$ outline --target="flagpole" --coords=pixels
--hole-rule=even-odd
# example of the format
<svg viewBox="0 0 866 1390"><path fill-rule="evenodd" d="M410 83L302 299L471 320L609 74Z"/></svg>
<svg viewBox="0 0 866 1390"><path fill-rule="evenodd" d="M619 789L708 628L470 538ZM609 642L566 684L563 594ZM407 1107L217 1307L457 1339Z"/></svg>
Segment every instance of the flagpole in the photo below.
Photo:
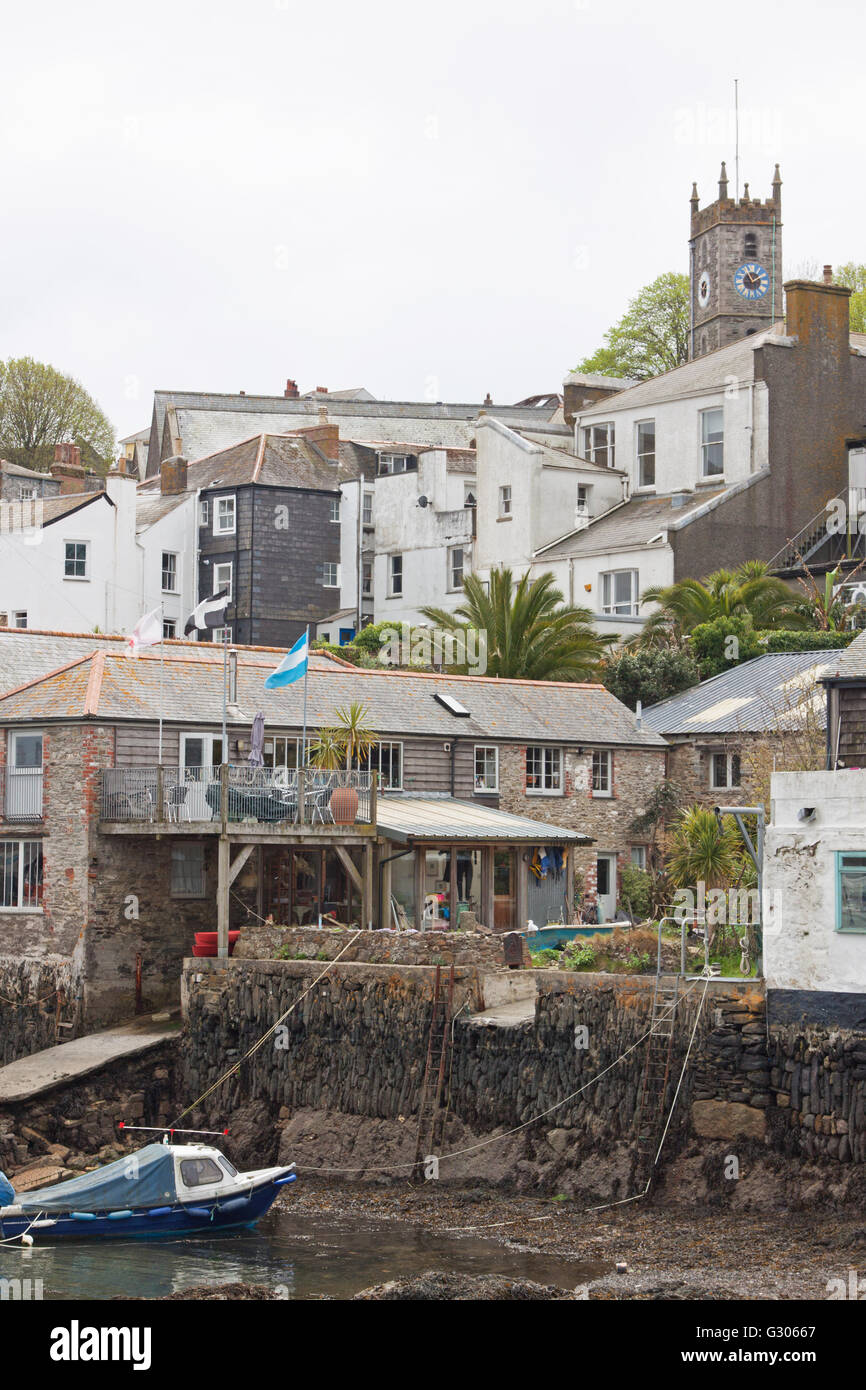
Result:
<svg viewBox="0 0 866 1390"><path fill-rule="evenodd" d="M162 636L160 644L160 678L158 761L159 766L162 766L163 754L163 721L164 699L164 646L165 642L164 623L164 600L160 605L160 619L162 630Z"/></svg>
<svg viewBox="0 0 866 1390"><path fill-rule="evenodd" d="M224 675L222 725L222 762L228 763L227 750L227 665L228 643L228 628L224 614L223 640L224 658Z"/></svg>
<svg viewBox="0 0 866 1390"><path fill-rule="evenodd" d="M306 652L306 658L304 676L303 713L302 736L302 748L301 752L302 760L301 767L306 770L307 764L307 751L306 747L307 737L307 688L309 664L309 625L305 628Z"/></svg>

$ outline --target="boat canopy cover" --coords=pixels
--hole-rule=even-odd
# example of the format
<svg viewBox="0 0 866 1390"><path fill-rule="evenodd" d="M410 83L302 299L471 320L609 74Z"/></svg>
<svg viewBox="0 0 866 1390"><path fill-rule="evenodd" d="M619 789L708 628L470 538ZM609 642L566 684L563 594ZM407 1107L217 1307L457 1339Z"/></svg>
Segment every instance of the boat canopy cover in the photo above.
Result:
<svg viewBox="0 0 866 1390"><path fill-rule="evenodd" d="M177 1200L173 1153L170 1147L161 1143L153 1143L112 1163L69 1180L44 1188L17 1194L17 1203L26 1211L58 1212L81 1211L90 1212L120 1210L170 1204Z"/></svg>

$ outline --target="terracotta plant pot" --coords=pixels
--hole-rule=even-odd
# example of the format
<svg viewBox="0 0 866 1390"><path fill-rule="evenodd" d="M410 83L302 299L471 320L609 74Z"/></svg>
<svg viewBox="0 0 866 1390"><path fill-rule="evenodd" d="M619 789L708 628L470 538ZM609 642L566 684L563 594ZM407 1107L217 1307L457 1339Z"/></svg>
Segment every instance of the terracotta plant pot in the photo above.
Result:
<svg viewBox="0 0 866 1390"><path fill-rule="evenodd" d="M335 823L343 825L353 824L356 820L359 803L358 793L353 787L335 788L331 795L329 805Z"/></svg>

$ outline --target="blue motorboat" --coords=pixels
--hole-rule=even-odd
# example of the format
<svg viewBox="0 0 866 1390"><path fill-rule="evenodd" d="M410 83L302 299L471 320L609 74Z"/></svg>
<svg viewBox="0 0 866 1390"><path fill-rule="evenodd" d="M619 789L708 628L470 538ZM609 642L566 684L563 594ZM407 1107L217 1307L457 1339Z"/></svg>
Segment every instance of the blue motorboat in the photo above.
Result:
<svg viewBox="0 0 866 1390"><path fill-rule="evenodd" d="M296 1181L295 1164L240 1173L218 1148L198 1143L176 1144L166 1141L153 1143L107 1165L55 1185L18 1194L8 1201L9 1185L0 1186L6 1205L0 1206L0 1240L28 1237L26 1243L57 1239L124 1238L163 1238L217 1233L254 1224L286 1186Z"/></svg>

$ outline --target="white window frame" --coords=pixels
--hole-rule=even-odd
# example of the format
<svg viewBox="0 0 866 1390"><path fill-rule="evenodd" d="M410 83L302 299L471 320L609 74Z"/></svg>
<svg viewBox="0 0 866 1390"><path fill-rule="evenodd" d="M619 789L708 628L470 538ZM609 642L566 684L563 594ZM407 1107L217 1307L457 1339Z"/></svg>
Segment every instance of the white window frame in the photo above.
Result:
<svg viewBox="0 0 866 1390"><path fill-rule="evenodd" d="M477 507L477 484L464 481L464 508L469 507Z"/></svg>
<svg viewBox="0 0 866 1390"><path fill-rule="evenodd" d="M402 552L388 555L388 597L403 597L403 582L405 577L403 561L404 557ZM399 587L395 586L394 562L399 561L400 568L399 577Z"/></svg>
<svg viewBox="0 0 866 1390"><path fill-rule="evenodd" d="M409 469L409 461L412 456L407 453L387 452L379 454L379 473L383 475L396 475L415 470Z"/></svg>
<svg viewBox="0 0 866 1390"><path fill-rule="evenodd" d="M169 640L175 638L177 634L177 619L171 619L163 618L163 640Z"/></svg>
<svg viewBox="0 0 866 1390"><path fill-rule="evenodd" d="M28 614L27 610L17 610L12 613L12 627L23 630L28 628Z"/></svg>
<svg viewBox="0 0 866 1390"><path fill-rule="evenodd" d="M530 744L526 746L525 759L526 794L530 796L560 796L564 795L563 756L562 749L555 745ZM530 770L530 755L540 754L540 766L538 771L543 782L549 782L549 785L529 786Z"/></svg>
<svg viewBox="0 0 866 1390"><path fill-rule="evenodd" d="M615 469L615 421L594 421L583 428L583 458L602 466Z"/></svg>
<svg viewBox="0 0 866 1390"><path fill-rule="evenodd" d="M236 534L237 516L237 506L235 494L227 494L214 497L213 520L213 534L218 537ZM231 521L230 525L222 525L224 503L226 507L230 507Z"/></svg>
<svg viewBox="0 0 866 1390"><path fill-rule="evenodd" d="M329 521L333 524L339 524L341 519L340 514L340 510L341 498L331 498L329 504Z"/></svg>
<svg viewBox="0 0 866 1390"><path fill-rule="evenodd" d="M606 749L597 749L592 751L591 760L591 793L594 798L611 798L613 794L613 759L612 750Z"/></svg>
<svg viewBox="0 0 866 1390"><path fill-rule="evenodd" d="M210 517L209 498L201 498L199 504L199 526L206 529L210 523Z"/></svg>
<svg viewBox="0 0 866 1390"><path fill-rule="evenodd" d="M641 490L655 490L656 484L656 424L655 419L643 419L635 422L635 447L637 488ZM642 427L652 427L652 448L641 450L641 431ZM647 481L644 476L645 459L652 459L652 479Z"/></svg>
<svg viewBox="0 0 866 1390"><path fill-rule="evenodd" d="M207 883L205 845L203 841L182 840L172 840L170 862L170 896L174 899L204 899L207 895ZM185 854L191 851L198 851L199 864L188 866L190 877L197 871L199 875L198 887L186 888L178 886L175 875L175 856Z"/></svg>
<svg viewBox="0 0 866 1390"><path fill-rule="evenodd" d="M161 581L163 593L177 594L179 590L179 579L180 575L179 556L177 552L166 551L161 553ZM166 585L166 577L168 571L169 578L174 579L174 583L171 587ZM165 561L174 561L173 575L170 564L167 571Z"/></svg>
<svg viewBox="0 0 866 1390"><path fill-rule="evenodd" d="M722 406L715 406L704 409L699 412L700 468L700 478L715 480L724 478L725 459L724 454L724 410ZM705 437L708 432L707 425L708 417L715 415L721 416L721 439L710 440ZM716 471L708 471L709 450L717 446L721 448L721 467Z"/></svg>
<svg viewBox="0 0 866 1390"><path fill-rule="evenodd" d="M474 748L474 789L477 794L499 793L499 749L497 745L476 744ZM493 757L493 776L492 783L487 780L488 775L489 757L492 753ZM479 754L482 755L482 770L479 774Z"/></svg>
<svg viewBox="0 0 866 1390"><path fill-rule="evenodd" d="M630 862L632 866L646 873L647 865L647 849L646 845L641 844L630 846Z"/></svg>
<svg viewBox="0 0 866 1390"><path fill-rule="evenodd" d="M228 602L233 602L234 597L233 584L233 561L215 561L213 565L213 593L218 593L224 588L228 589ZM228 577L220 579L220 571L228 571Z"/></svg>
<svg viewBox="0 0 866 1390"><path fill-rule="evenodd" d="M498 516L502 519L513 517L513 502L511 485L500 485L498 492Z"/></svg>
<svg viewBox="0 0 866 1390"><path fill-rule="evenodd" d="M402 741L381 740L374 745L368 758L363 760L355 759L353 767L357 770L378 772L379 779L378 786L380 791L403 791L403 745ZM383 755L384 750L388 750L388 764L387 781L382 767ZM397 753L398 771L396 781L394 778L394 749Z"/></svg>
<svg viewBox="0 0 866 1390"><path fill-rule="evenodd" d="M448 568L447 579L449 592L462 592L467 550L464 545L449 547L447 556ZM456 570L454 561L454 557L459 552L462 559L459 568L459 580L455 579Z"/></svg>
<svg viewBox="0 0 866 1390"><path fill-rule="evenodd" d="M362 561L362 596L370 596L373 592L373 565L372 561Z"/></svg>
<svg viewBox="0 0 866 1390"><path fill-rule="evenodd" d="M0 914L42 914L43 908L41 903L31 904L24 903L24 845L38 846L42 859L42 868L43 886L45 869L44 854L44 842L40 837L29 839L11 837L0 839L1 864L5 866L5 850L7 845L18 846L17 863L14 871L16 879L15 904L4 905L0 902Z"/></svg>
<svg viewBox="0 0 866 1390"><path fill-rule="evenodd" d="M739 753L718 749L710 752L710 790L734 790L742 787L742 761ZM725 758L725 782L719 782L716 777L716 758ZM736 764L737 780L732 780L734 775L734 761Z"/></svg>
<svg viewBox="0 0 866 1390"><path fill-rule="evenodd" d="M63 577L65 582L89 582L90 576L90 540L64 538L64 573ZM69 546L84 546L84 574L67 574L67 566L71 561L67 551ZM76 564L81 563L76 556L70 563Z"/></svg>
<svg viewBox="0 0 866 1390"><path fill-rule="evenodd" d="M362 526L372 527L374 523L373 518L373 492L369 490L364 490L362 498Z"/></svg>
<svg viewBox="0 0 866 1390"><path fill-rule="evenodd" d="M211 642L215 644L222 645L225 639L230 645L233 640L231 625L226 625L211 630ZM227 633L227 639L224 637Z"/></svg>
<svg viewBox="0 0 866 1390"><path fill-rule="evenodd" d="M639 587L639 570L630 568L603 572L599 573L599 585L601 600L601 613L610 616L637 616L639 611L640 592ZM628 601L616 601L616 578L622 575L631 576L630 588L631 595Z"/></svg>
<svg viewBox="0 0 866 1390"><path fill-rule="evenodd" d="M324 588L338 589L340 586L340 566L338 562L323 562L323 574L322 583Z"/></svg>

